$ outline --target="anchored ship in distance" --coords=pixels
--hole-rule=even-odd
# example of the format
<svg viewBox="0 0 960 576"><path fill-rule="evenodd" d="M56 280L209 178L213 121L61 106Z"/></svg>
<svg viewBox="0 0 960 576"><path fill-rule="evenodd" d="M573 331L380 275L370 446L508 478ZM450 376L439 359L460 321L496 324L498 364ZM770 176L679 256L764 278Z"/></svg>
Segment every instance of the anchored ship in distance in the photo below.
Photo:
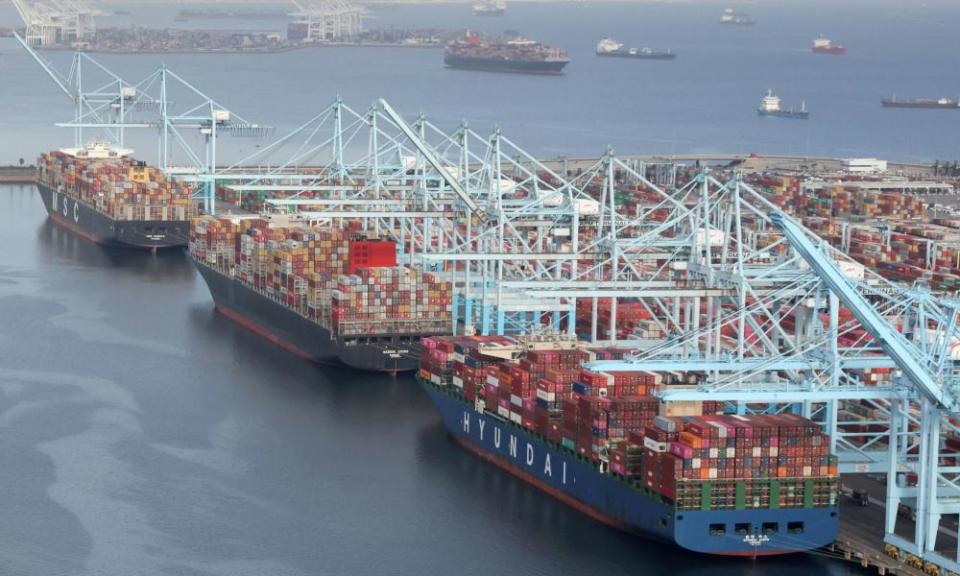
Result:
<svg viewBox="0 0 960 576"><path fill-rule="evenodd" d="M622 43L610 38L604 38L596 45L596 53L598 56L630 58L664 60L674 59L677 55L670 50L657 50L649 47L635 48L628 48Z"/></svg>
<svg viewBox="0 0 960 576"><path fill-rule="evenodd" d="M747 14L743 12L737 12L730 8L724 9L724 11L720 19L720 24L730 25L751 26L757 23Z"/></svg>
<svg viewBox="0 0 960 576"><path fill-rule="evenodd" d="M801 107L798 109L791 108L785 109L781 107L781 99L774 94L772 90L768 90L768 94L763 98L757 111L760 116L770 116L794 119L803 119L805 120L809 118L809 113L806 109L805 102L801 102Z"/></svg>
<svg viewBox="0 0 960 576"><path fill-rule="evenodd" d="M837 538L839 483L836 457L829 454L829 440L812 421L794 415L722 416L721 403L708 407L688 406L684 416L661 415L666 409L651 392L673 384L671 375L639 372L600 372L588 368L592 359L612 359L617 350L587 350L574 341L549 342L538 336L521 339L478 336L424 339L418 380L434 404L449 434L464 448L596 520L634 534L674 544L682 548L704 554L751 557L809 551L829 544Z"/></svg>
<svg viewBox="0 0 960 576"><path fill-rule="evenodd" d="M821 34L813 41L811 50L816 53L835 55L841 55L845 54L845 47L841 44L835 43Z"/></svg>
<svg viewBox="0 0 960 576"><path fill-rule="evenodd" d="M564 51L535 41L520 37L487 39L475 34L469 34L463 39L454 41L445 47L444 62L447 67L453 68L488 71L556 75L561 73L570 60Z"/></svg>
<svg viewBox="0 0 960 576"><path fill-rule="evenodd" d="M948 98L937 98L899 99L894 94L892 97L881 101L883 107L921 108L944 109L960 109L960 100Z"/></svg>
<svg viewBox="0 0 960 576"><path fill-rule="evenodd" d="M503 0L484 0L484 1L476 3L472 6L473 14L477 16L503 16L506 11L506 2Z"/></svg>
<svg viewBox="0 0 960 576"><path fill-rule="evenodd" d="M51 220L79 235L104 246L151 250L186 246L189 237L190 219L196 214L191 185L170 178L157 168L131 158L132 149L118 148L104 142L92 142L79 148L66 148L43 154L38 161L37 188Z"/></svg>

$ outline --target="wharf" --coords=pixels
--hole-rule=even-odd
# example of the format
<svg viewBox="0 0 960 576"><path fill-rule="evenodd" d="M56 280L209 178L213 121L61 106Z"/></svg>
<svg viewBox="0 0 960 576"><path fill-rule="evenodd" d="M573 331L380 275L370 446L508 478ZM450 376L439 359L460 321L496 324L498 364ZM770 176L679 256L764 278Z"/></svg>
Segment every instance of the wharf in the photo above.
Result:
<svg viewBox="0 0 960 576"><path fill-rule="evenodd" d="M0 166L0 184L33 184L36 180L36 166Z"/></svg>
<svg viewBox="0 0 960 576"><path fill-rule="evenodd" d="M926 566L916 557L886 545L883 540L885 516L885 486L882 481L868 475L856 474L843 476L844 493L841 497L840 510L840 528L836 542L824 550L830 557L837 557L855 563L872 573L884 576L894 575L903 576L928 576L932 574L943 576L948 573L941 570L934 572L931 565ZM957 524L955 516L945 516L941 522L937 545L938 552L948 558L952 558L957 546ZM909 540L916 524L909 518L901 514L897 520L897 534ZM861 506L849 496L853 488L868 490L869 496L868 506Z"/></svg>
<svg viewBox="0 0 960 576"><path fill-rule="evenodd" d="M716 153L712 154L648 155L617 155L626 164L643 162L648 164L669 163L736 166L745 173L753 173L773 171L782 172L795 172L811 174L840 172L843 167L843 160L836 158L802 156L733 154ZM886 175L896 175L928 178L934 176L933 164L898 162L890 161ZM584 158L557 158L543 161L544 165L556 171L562 170L564 165L571 174L586 170L601 160L595 156Z"/></svg>

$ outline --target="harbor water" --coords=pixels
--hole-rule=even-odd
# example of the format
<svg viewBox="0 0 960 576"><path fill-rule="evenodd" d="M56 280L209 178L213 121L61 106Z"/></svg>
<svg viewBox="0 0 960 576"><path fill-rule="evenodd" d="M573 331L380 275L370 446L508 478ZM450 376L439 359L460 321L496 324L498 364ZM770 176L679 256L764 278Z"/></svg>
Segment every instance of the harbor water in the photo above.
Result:
<svg viewBox="0 0 960 576"><path fill-rule="evenodd" d="M4 440L0 445L0 539L4 544L0 573L13 576L45 574L283 576L330 574L462 575L519 574L773 575L845 574L849 569L813 555L755 561L690 555L607 528L461 449L449 438L428 399L410 375L393 378L314 366L270 345L217 314L204 284L182 252L161 252L155 256L101 248L50 223L33 186L0 186L0 431Z"/></svg>
<svg viewBox="0 0 960 576"><path fill-rule="evenodd" d="M879 104L884 97L958 97L960 3L949 0L906 2L895 0L789 0L746 6L757 26L719 26L723 3L712 0L686 2L511 4L504 18L472 17L469 4L411 5L373 11L366 27L439 28L500 32L511 29L566 50L572 60L561 77L547 77L444 69L440 49L356 48L318 48L271 54L104 54L96 57L129 81L141 80L162 63L246 119L287 132L315 115L339 95L360 113L382 96L409 118L422 112L441 127L452 128L465 118L475 130L487 133L499 125L510 139L539 156L598 156L610 145L619 153L757 153L848 157L870 156L907 161L955 160L960 115L949 111L885 109ZM69 131L52 125L72 119L71 103L13 39L0 39L0 130L18 137L0 140L0 163L33 158L58 143L72 143ZM131 15L102 17L101 26L137 25L183 27L214 27L209 19L175 22L182 3L138 3L134 5L106 4L105 12L123 7ZM672 50L679 55L673 62L599 58L593 54L596 43L608 35L628 45ZM804 122L758 117L755 109L769 88L781 97L785 107L806 105L811 118ZM221 138L218 159L238 159L256 150L258 140ZM820 32L847 47L847 55L833 57L811 53L811 43ZM156 160L156 130L130 131L131 141L148 160ZM225 28L283 31L284 20L228 20L219 24ZM15 9L8 3L0 5L0 27L20 25ZM60 70L69 70L69 52L44 53ZM236 10L256 10L257 5L243 5Z"/></svg>

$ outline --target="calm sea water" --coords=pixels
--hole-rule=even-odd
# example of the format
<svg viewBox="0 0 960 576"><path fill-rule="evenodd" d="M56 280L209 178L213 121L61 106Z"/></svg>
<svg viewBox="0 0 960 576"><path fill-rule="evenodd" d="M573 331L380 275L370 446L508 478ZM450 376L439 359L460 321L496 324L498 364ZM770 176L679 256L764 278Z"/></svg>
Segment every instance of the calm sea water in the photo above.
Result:
<svg viewBox="0 0 960 576"><path fill-rule="evenodd" d="M207 289L182 253L149 255L103 250L50 224L33 187L0 187L0 492L0 574L143 575L535 574L768 575L844 574L848 568L811 556L753 563L693 557L607 529L461 450L447 437L427 400L410 379L365 376L312 366L269 346L215 313ZM760 3L748 9L761 25L748 30L716 26L721 4L513 6L504 21L477 21L462 6L408 7L380 13L378 24L512 28L567 48L574 59L565 77L547 78L466 73L442 69L439 52L427 50L329 49L260 56L171 55L103 56L101 60L125 75L137 78L162 61L249 119L291 129L340 94L358 108L383 95L408 115L423 111L443 125L468 117L477 128L499 124L517 141L539 154L591 154L612 143L620 152L748 151L863 154L922 159L956 155L956 114L881 110L878 99L888 93L934 95L955 93L958 9L952 2L907 8L896 3L852 1L843 3ZM70 117L69 103L16 46L2 40L0 65L0 163L27 157L70 141L53 123ZM596 39L611 34L626 42L672 48L682 55L673 64L598 60L590 54ZM769 85L790 101L805 99L814 115L808 123L765 121L754 116L755 103ZM850 55L834 59L808 54L807 43L820 30L848 44ZM152 5L130 19L170 24L177 8ZM0 26L14 22L9 5L0 6ZM144 136L140 154L149 159L151 141ZM53 53L49 59L64 66L69 55ZM267 28L274 21L241 25Z"/></svg>
<svg viewBox="0 0 960 576"><path fill-rule="evenodd" d="M510 28L567 50L573 60L561 78L445 70L440 50L355 48L315 49L268 55L102 55L97 58L130 80L142 78L162 62L247 119L287 131L310 118L339 95L361 112L380 96L409 116L422 112L438 124L451 127L464 118L484 133L499 125L511 139L538 155L599 155L608 145L622 153L743 152L870 156L919 161L956 158L960 112L882 109L879 99L895 94L901 97L959 96L960 3L949 0L912 1L900 0L772 0L740 5L760 23L753 27L726 27L717 23L725 3L714 0L648 4L512 4L505 19L472 17L468 5L408 6L375 12L368 26L416 26L501 31ZM0 129L7 137L0 141L0 162L35 155L72 137L51 124L71 118L70 102L11 39L0 41ZM671 62L600 59L592 54L597 40L610 35L630 45L674 49L680 56ZM213 26L207 19L178 24L173 20L181 4L148 4L135 6L133 15L104 17L102 25ZM770 87L790 105L808 104L812 119L801 121L758 117L754 109ZM812 54L809 49L812 39L821 32L849 47L846 57ZM282 21L229 20L224 26L246 29L281 29ZM253 151L254 142L221 142L224 159ZM155 135L149 133L137 142L142 156L153 157ZM19 22L11 5L0 5L0 26ZM52 53L49 59L65 71L70 54Z"/></svg>

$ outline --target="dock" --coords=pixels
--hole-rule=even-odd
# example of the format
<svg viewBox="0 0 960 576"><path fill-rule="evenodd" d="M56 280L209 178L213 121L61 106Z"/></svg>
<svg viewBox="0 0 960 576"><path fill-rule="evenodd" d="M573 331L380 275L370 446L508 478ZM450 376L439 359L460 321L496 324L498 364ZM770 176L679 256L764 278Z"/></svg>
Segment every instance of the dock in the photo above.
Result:
<svg viewBox="0 0 960 576"><path fill-rule="evenodd" d="M855 563L871 573L887 576L951 576L952 573L943 571L933 563L925 562L919 558L884 542L883 538L885 515L885 486L880 477L858 474L842 476L845 489L840 502L840 524L839 533L835 543L823 551L829 556ZM951 558L957 546L957 527L956 517L943 518L937 541L937 552ZM902 514L897 521L897 534L909 540L915 526L914 521ZM867 506L861 506L849 496L853 488L867 490L869 496Z"/></svg>
<svg viewBox="0 0 960 576"><path fill-rule="evenodd" d="M35 182L36 178L36 167L31 165L29 166L0 166L0 184L31 184Z"/></svg>

